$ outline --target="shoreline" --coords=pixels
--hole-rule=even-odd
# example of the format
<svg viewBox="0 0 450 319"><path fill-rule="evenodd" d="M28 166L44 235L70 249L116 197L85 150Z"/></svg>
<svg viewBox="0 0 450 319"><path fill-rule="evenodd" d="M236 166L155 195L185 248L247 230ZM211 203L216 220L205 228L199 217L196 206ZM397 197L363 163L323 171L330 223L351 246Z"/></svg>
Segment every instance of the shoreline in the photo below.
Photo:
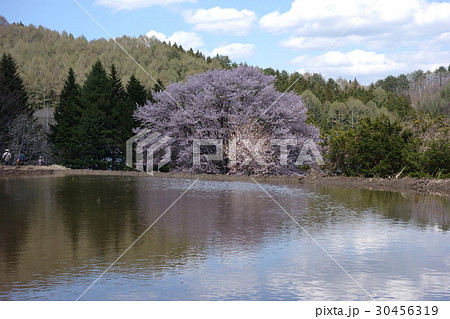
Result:
<svg viewBox="0 0 450 319"><path fill-rule="evenodd" d="M166 173L156 172L151 175L144 172L132 171L111 171L99 170L71 169L61 166L56 165L48 166L34 166L30 165L21 167L0 165L0 178L7 177L43 176L48 175L58 176L77 175L102 176L130 176L174 178L179 178L221 181L232 181L253 182L252 178L255 178L258 182L267 183L300 184L340 187L355 189L360 189L401 192L406 191L418 193L445 196L450 196L450 179L441 179L415 178L405 177L397 179L371 178L355 177L333 176L327 176L319 173L307 174L304 176L280 175L249 176L245 175L224 175L202 174L178 173Z"/></svg>

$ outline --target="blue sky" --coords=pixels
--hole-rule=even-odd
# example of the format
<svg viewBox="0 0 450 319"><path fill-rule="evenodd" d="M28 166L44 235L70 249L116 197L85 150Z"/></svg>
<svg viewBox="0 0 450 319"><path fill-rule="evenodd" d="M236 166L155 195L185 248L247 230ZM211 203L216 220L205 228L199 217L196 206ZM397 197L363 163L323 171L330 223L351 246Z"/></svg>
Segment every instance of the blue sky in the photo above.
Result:
<svg viewBox="0 0 450 319"><path fill-rule="evenodd" d="M326 77L356 79L365 84L390 75L412 72L417 69L432 70L441 65L448 67L450 63L450 1L404 0L284 0L274 1L238 0L216 1L190 0L77 0L113 37L125 35L136 36L147 34L168 41L176 42L186 49L191 47L208 55L223 54L238 62L246 62L251 65L304 72L320 72ZM42 25L51 29L71 33L75 36L83 35L88 39L108 37L73 0L48 0L42 1L16 0L3 3L0 12L10 22L22 22L26 25Z"/></svg>

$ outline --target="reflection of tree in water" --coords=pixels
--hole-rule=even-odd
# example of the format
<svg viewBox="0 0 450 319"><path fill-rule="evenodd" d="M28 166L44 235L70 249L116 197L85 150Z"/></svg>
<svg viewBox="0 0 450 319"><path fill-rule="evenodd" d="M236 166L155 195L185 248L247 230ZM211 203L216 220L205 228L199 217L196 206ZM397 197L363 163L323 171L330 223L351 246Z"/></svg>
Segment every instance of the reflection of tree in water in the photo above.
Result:
<svg viewBox="0 0 450 319"><path fill-rule="evenodd" d="M0 179L0 201L1 205L0 212L0 293L8 291L14 288L11 282L19 282L24 279L23 274L24 268L29 273L31 268L28 261L31 257L33 263L36 264L39 256L40 249L46 249L41 242L32 242L30 236L34 229L42 227L43 220L47 217L39 213L47 208L50 212L52 209L52 192L53 180L50 178L34 177L30 176L25 178L4 178ZM33 256L29 256L30 248Z"/></svg>
<svg viewBox="0 0 450 319"><path fill-rule="evenodd" d="M212 246L216 249L229 249L247 251L259 246L264 242L265 238L270 237L272 241L287 228L295 229L295 225L284 212L253 183L199 181L188 193L162 217L150 232L159 236L158 242L162 243L168 240L178 240L195 244ZM143 224L149 225L183 192L182 188L176 191L156 192L143 186L138 188L138 205ZM295 207L302 207L305 211L306 200L302 198L293 198L289 196L291 202L295 201ZM292 207L285 207L292 213ZM186 189L192 181L188 181Z"/></svg>
<svg viewBox="0 0 450 319"><path fill-rule="evenodd" d="M423 194L399 192L377 191L358 189L342 188L322 186L311 186L311 190L315 190L322 195L327 195L341 204L350 210L363 211L369 209L375 209L380 213L390 219L395 221L412 222L421 227L436 226L445 231L449 230L450 226L450 199L445 197L434 196Z"/></svg>
<svg viewBox="0 0 450 319"><path fill-rule="evenodd" d="M135 187L132 179L125 177L81 176L68 176L60 180L56 193L61 209L61 215L72 242L72 249L75 254L81 241L85 241L94 249L96 254L103 256L108 251L120 252L125 249L130 237L139 232L140 229L135 215L134 198Z"/></svg>
<svg viewBox="0 0 450 319"><path fill-rule="evenodd" d="M0 294L5 293L19 284L29 290L60 276L63 281L72 279L67 274L85 274L99 269L99 274L111 264L148 226L138 217L135 178L123 177L88 176L66 176L64 177L34 178L0 181L1 216L0 223L0 288ZM179 258L186 258L198 249L192 246L192 242L166 236L161 237L158 232L148 232L120 261L111 271L128 271L135 266L150 272L176 266ZM159 194L165 193L159 189Z"/></svg>
<svg viewBox="0 0 450 319"><path fill-rule="evenodd" d="M63 177L9 180L0 180L0 199L2 204L0 214L0 298L13 298L21 293L21 288L27 295L30 291L44 298L54 292L59 293L61 285L69 284L68 293L80 293L100 274L192 184L193 180L141 177L67 176ZM300 228L254 183L199 181L127 252L102 280L109 289L112 282L126 278L142 280L151 286L153 278L182 274L183 270L193 271L200 270L211 256L217 256L221 263L225 258L235 262L241 255L246 257L245 262L269 245L300 239L291 235L298 234L310 242ZM327 239L329 234L338 241L341 235L330 231L352 222L369 217L368 221L386 218L387 223L399 221L425 227L436 226L445 231L449 229L450 199L430 196L325 187L311 188L312 192L305 192L302 188L283 186L263 185L266 190L301 224L315 237ZM361 252L365 246L358 243ZM342 247L347 247L343 237ZM339 242L334 247L339 251Z"/></svg>
<svg viewBox="0 0 450 319"><path fill-rule="evenodd" d="M438 225L442 230L447 231L450 229L450 199L443 197L437 197L415 195L411 205L411 219L419 221L417 222L424 226L430 225L431 226Z"/></svg>
<svg viewBox="0 0 450 319"><path fill-rule="evenodd" d="M0 182L0 200L1 204L0 217L0 257L1 264L0 273L3 274L9 273L14 271L19 259L26 237L24 234L26 234L29 224L28 220L30 208L32 202L27 199L36 195L33 188L24 187L17 180L11 179L2 179Z"/></svg>

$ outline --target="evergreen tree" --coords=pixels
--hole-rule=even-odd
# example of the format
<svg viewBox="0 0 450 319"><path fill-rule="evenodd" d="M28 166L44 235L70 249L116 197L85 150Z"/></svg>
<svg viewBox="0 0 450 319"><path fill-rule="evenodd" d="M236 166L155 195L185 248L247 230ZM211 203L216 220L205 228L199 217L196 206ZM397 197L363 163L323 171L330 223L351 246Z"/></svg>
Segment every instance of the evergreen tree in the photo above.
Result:
<svg viewBox="0 0 450 319"><path fill-rule="evenodd" d="M106 162L111 153L112 132L108 130L112 127L106 122L111 119L113 112L111 104L111 96L112 88L111 81L108 77L104 68L100 61L97 61L89 72L81 90L80 105L82 109L82 115L79 126L77 130L77 136L79 144L80 159L90 168L101 168L106 167Z"/></svg>
<svg viewBox="0 0 450 319"><path fill-rule="evenodd" d="M133 108L137 105L141 106L145 104L147 100L147 93L145 88L137 78L133 75L132 75L129 80L126 87L127 99L133 103ZM159 82L161 82L160 79Z"/></svg>
<svg viewBox="0 0 450 319"><path fill-rule="evenodd" d="M3 54L0 63L0 78L2 82L0 89L0 93L4 94L8 92L14 93L16 102L15 107L17 113L23 113L27 108L28 97L24 86L23 81L18 72L18 68L16 63L13 57L9 54Z"/></svg>
<svg viewBox="0 0 450 319"><path fill-rule="evenodd" d="M127 122L131 120L132 116L127 112L128 106L127 108L126 93L114 64L112 64L109 76L111 91L110 101L111 113L106 113L105 124L107 131L107 138L109 145L109 151L112 163L111 164L113 169L117 168L117 163L123 163L125 158L125 144L127 136L125 132L127 128Z"/></svg>
<svg viewBox="0 0 450 319"><path fill-rule="evenodd" d="M89 108L89 106L94 106L105 115L107 114L111 114L111 82L101 62L97 61L93 66L91 70L87 75L86 81L84 83L82 88L82 92L80 101L81 107L85 110Z"/></svg>
<svg viewBox="0 0 450 319"><path fill-rule="evenodd" d="M75 167L95 169L103 169L107 168L107 164L105 160L105 133L104 116L96 106L95 104L90 104L83 112L76 134L76 138L78 142L78 149L79 157L74 160Z"/></svg>
<svg viewBox="0 0 450 319"><path fill-rule="evenodd" d="M28 107L28 97L24 86L23 81L18 72L18 68L16 62L10 54L3 54L0 60L0 147L3 149L10 146L12 135L12 126L16 119L21 116L27 118L31 122L31 114Z"/></svg>
<svg viewBox="0 0 450 319"><path fill-rule="evenodd" d="M331 78L329 78L326 85L325 94L325 99L331 103L335 101L339 93L339 88L337 82Z"/></svg>
<svg viewBox="0 0 450 319"><path fill-rule="evenodd" d="M81 93L81 88L76 82L75 74L72 68L70 68L68 76L60 95L59 102L54 111L54 117L56 124L52 128L50 138L54 145L55 153L62 164L70 166L77 163L73 161L80 155L76 153L78 142L76 139L76 132L80 123L81 114L81 110L79 106L79 100Z"/></svg>
<svg viewBox="0 0 450 319"><path fill-rule="evenodd" d="M383 106L391 112L395 112L402 118L403 118L408 115L411 111L411 102L410 97L406 95L398 94L391 93L389 92L385 101L383 105Z"/></svg>
<svg viewBox="0 0 450 319"><path fill-rule="evenodd" d="M136 77L132 75L129 80L127 84L126 90L127 94L127 113L125 118L126 122L124 126L125 131L124 133L126 140L132 136L132 129L138 126L138 122L134 120L133 115L135 111L138 106L143 106L147 101L147 92L145 88Z"/></svg>

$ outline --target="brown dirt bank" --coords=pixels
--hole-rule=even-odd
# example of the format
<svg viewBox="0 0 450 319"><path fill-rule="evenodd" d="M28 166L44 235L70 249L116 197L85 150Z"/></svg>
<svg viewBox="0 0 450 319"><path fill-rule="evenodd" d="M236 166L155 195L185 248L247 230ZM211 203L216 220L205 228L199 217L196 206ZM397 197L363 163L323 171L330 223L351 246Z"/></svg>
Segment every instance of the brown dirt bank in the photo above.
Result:
<svg viewBox="0 0 450 319"><path fill-rule="evenodd" d="M36 166L32 165L20 166L8 166L0 165L0 177L9 176L21 176L44 175L102 175L135 176L149 176L148 174L140 172L130 171L114 171L98 170L76 169L70 169L63 166L56 165L46 166Z"/></svg>
<svg viewBox="0 0 450 319"><path fill-rule="evenodd" d="M422 193L427 193L445 196L450 196L450 179L428 179L424 178L420 179L407 177L396 179L368 178L333 176L328 176L318 173L302 176L253 176L258 182L269 183L307 184L353 188L376 190L395 191L410 191ZM9 176L51 175L100 175L123 176L141 176L152 177L151 175L142 172L128 171L72 170L61 166L53 165L51 166L26 166L20 167L4 166L0 166L0 177ZM252 181L252 176L220 175L199 174L177 173L158 173L153 174L154 177L181 178L198 178L202 180L235 181Z"/></svg>
<svg viewBox="0 0 450 319"><path fill-rule="evenodd" d="M393 191L409 191L444 196L450 196L450 179L434 179L420 178L422 179L406 177L397 179L369 178L333 176L310 176L305 178L305 183L309 184L324 185L349 188L354 188L374 190Z"/></svg>

